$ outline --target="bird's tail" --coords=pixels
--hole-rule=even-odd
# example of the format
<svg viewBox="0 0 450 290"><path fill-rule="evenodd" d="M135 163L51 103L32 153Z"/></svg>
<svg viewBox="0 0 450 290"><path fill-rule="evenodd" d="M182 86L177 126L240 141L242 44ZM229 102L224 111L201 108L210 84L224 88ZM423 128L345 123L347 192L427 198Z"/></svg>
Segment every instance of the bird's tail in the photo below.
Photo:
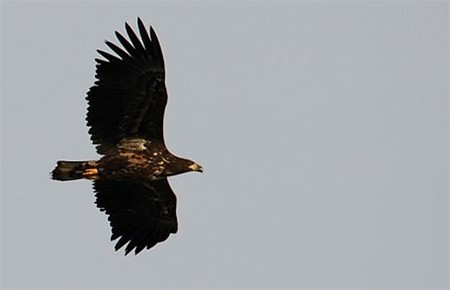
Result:
<svg viewBox="0 0 450 290"><path fill-rule="evenodd" d="M52 172L52 179L62 181L82 179L82 178L91 179L93 180L98 179L98 171L97 169L98 161L57 161L57 166Z"/></svg>

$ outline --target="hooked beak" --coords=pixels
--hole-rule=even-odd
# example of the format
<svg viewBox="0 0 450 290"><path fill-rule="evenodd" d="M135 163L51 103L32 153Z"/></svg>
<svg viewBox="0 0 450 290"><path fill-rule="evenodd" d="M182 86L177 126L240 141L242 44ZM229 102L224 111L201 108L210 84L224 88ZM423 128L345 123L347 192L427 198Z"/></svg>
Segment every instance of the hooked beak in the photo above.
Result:
<svg viewBox="0 0 450 290"><path fill-rule="evenodd" d="M193 171L195 171L203 173L203 167L200 165L196 163L194 163L190 165L189 168Z"/></svg>

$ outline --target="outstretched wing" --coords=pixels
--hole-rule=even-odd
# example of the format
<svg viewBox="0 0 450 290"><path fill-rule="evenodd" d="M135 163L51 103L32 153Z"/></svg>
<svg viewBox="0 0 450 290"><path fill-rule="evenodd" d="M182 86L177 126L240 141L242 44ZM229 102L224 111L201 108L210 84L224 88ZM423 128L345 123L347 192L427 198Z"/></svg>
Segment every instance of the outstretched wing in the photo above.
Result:
<svg viewBox="0 0 450 290"><path fill-rule="evenodd" d="M96 146L98 153L104 154L118 143L122 138L134 136L151 139L157 139L164 143L163 132L163 120L164 112L167 101L167 94L164 80L165 76L163 55L157 37L152 27L148 33L142 21L138 17L139 38L128 24L125 25L129 40L116 31L116 35L123 48L121 48L106 40L106 44L116 55L103 51L97 50L105 59L96 59L96 81L94 86L90 88L86 98L89 106L86 120L90 129L91 139Z"/></svg>
<svg viewBox="0 0 450 290"><path fill-rule="evenodd" d="M112 231L111 240L119 239L115 247L117 251L126 244L125 255L134 249L136 255L145 248L149 249L159 242L166 240L171 233L176 233L178 227L176 213L176 197L169 184L166 178L146 183L136 183L119 181L103 180L94 181L94 189L96 192L96 201L97 207L108 215Z"/></svg>

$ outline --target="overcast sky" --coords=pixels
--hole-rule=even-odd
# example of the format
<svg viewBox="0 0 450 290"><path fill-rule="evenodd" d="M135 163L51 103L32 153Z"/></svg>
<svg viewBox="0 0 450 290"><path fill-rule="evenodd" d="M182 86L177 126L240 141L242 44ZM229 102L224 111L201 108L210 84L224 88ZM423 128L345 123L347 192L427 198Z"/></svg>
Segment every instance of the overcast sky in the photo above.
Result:
<svg viewBox="0 0 450 290"><path fill-rule="evenodd" d="M199 2L7 2L1 2L1 289L28 288L86 289L99 288L288 288L403 288L444 289L448 288L449 240L448 154L449 32L448 1L439 1ZM84 120L87 106L84 98L94 79L96 49L105 49L104 40L115 40L114 30L124 31L125 20L135 27L137 16L156 29L165 56L169 97L165 127L166 143L175 154L193 159L204 166L205 174L185 174L169 179L178 197L179 232L157 246L136 256L114 251L107 217L96 208L90 181L56 182L48 179L57 159L81 160L98 158L89 138Z"/></svg>

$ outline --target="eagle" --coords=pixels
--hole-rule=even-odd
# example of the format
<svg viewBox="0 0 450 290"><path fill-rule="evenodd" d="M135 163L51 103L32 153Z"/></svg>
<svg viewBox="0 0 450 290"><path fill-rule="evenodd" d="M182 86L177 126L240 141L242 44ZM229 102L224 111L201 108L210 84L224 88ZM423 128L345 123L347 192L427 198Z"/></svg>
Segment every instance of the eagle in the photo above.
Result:
<svg viewBox="0 0 450 290"><path fill-rule="evenodd" d="M92 181L95 194L97 207L107 215L112 229L111 241L118 240L115 246L116 251L125 246L125 256L133 250L136 255L144 249L150 249L158 243L164 241L178 230L176 211L177 198L169 183L167 177L192 171L203 172L202 166L191 160L175 156L166 148L163 132L164 113L168 97L165 82L164 57L156 34L151 25L148 30L139 17L137 23L140 38L128 23L124 23L128 39L116 30L115 34L122 47L108 41L104 41L111 51L96 50L103 58L96 58L96 80L87 93L88 110L86 119L92 141L101 157L97 160L79 161L57 161L57 166L52 172L52 179L62 181L85 179Z"/></svg>

